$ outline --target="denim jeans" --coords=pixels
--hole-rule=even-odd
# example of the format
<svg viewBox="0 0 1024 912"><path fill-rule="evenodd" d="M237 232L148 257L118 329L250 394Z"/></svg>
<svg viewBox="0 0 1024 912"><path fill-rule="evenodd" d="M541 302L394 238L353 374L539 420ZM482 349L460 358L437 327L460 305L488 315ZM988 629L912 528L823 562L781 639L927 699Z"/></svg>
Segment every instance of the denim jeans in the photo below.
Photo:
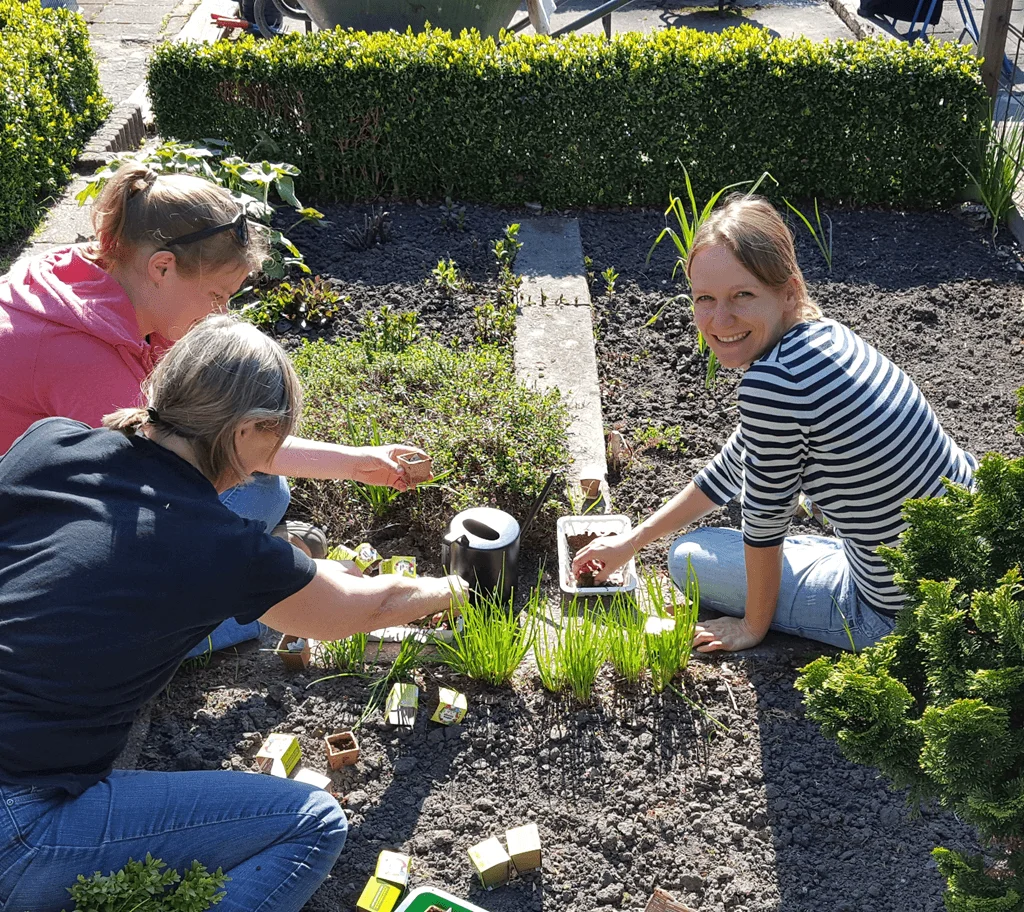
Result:
<svg viewBox="0 0 1024 912"><path fill-rule="evenodd" d="M130 858L141 860L149 853L180 873L196 859L212 871L220 867L229 878L224 899L215 908L220 912L298 912L328 874L346 843L347 820L336 799L324 791L302 783L259 774L223 771L171 773L116 771L75 798L58 789L0 786L0 912L58 912L72 906L67 890L80 875L107 874L124 866Z"/></svg>
<svg viewBox="0 0 1024 912"><path fill-rule="evenodd" d="M263 522L267 531L272 531L282 520L290 501L290 492L286 479L277 475L255 474L251 483L230 488L219 496L222 503L242 518ZM215 650L227 648L250 639L258 638L263 626L257 621L243 625L230 618L216 628L208 638L194 647L188 654L187 658L194 658Z"/></svg>
<svg viewBox="0 0 1024 912"><path fill-rule="evenodd" d="M842 544L838 539L818 536L793 536L785 539L783 550L783 571L777 607L770 629L850 649L850 637L858 650L874 643L892 631L895 620L868 607L858 596ZM699 528L677 539L669 550L669 573L678 587L685 586L688 558L700 584L700 605L731 616L743 617L746 600L746 573L742 533L734 528Z"/></svg>

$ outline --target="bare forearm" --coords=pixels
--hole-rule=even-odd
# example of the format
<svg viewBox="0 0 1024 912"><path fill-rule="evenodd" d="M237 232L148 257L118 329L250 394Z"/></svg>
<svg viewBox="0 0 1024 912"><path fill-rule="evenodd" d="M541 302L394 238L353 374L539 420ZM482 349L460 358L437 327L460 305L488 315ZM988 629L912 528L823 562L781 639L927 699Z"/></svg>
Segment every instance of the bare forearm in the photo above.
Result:
<svg viewBox="0 0 1024 912"><path fill-rule="evenodd" d="M754 633L762 637L766 634L775 614L781 582L783 562L782 558L783 546L767 547L752 547L746 544L744 549L747 583L747 594L744 619L748 628Z"/></svg>
<svg viewBox="0 0 1024 912"><path fill-rule="evenodd" d="M335 479L349 479L355 477L361 467L362 453L361 448L328 443L290 436L286 439L270 464L262 468L266 473L298 478Z"/></svg>
<svg viewBox="0 0 1024 912"><path fill-rule="evenodd" d="M691 481L685 488L634 529L632 536L634 551L638 551L650 543L690 525L720 506L709 498Z"/></svg>

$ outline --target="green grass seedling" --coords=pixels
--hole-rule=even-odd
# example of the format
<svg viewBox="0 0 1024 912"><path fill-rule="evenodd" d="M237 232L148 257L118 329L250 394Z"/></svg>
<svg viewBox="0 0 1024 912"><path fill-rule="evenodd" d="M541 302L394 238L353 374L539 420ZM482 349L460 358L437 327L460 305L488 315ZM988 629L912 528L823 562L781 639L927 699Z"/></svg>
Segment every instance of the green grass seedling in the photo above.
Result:
<svg viewBox="0 0 1024 912"><path fill-rule="evenodd" d="M533 644L533 625L521 623L512 610L512 605L495 595L480 595L463 605L461 609L463 623L460 631L452 619L453 636L450 644L440 642L436 643L440 659L456 672L495 685L507 684ZM530 594L530 601L539 595L539 584Z"/></svg>
<svg viewBox="0 0 1024 912"><path fill-rule="evenodd" d="M604 627L594 621L586 610L579 613L571 611L563 615L563 624L559 639L560 660L566 683L580 703L586 704L591 701L593 686L597 675L607 656L606 636Z"/></svg>
<svg viewBox="0 0 1024 912"><path fill-rule="evenodd" d="M322 660L333 665L338 671L363 672L366 666L365 657L368 641L368 633L357 633L349 637L341 640L320 642L318 646L319 654Z"/></svg>
<svg viewBox="0 0 1024 912"><path fill-rule="evenodd" d="M606 639L608 656L619 677L631 684L638 684L644 677L647 667L647 655L645 627L647 615L637 609L623 593L616 593L608 610L606 629Z"/></svg>
<svg viewBox="0 0 1024 912"><path fill-rule="evenodd" d="M662 620L672 619L674 623L656 634L647 633L645 637L653 690L662 693L678 673L686 668L690 659L699 606L699 584L692 566L688 560L686 585L681 597L673 583L667 591L660 577L642 570L640 576L642 589L656 617Z"/></svg>
<svg viewBox="0 0 1024 912"><path fill-rule="evenodd" d="M559 693L565 689L567 683L562 655L562 627L552 628L542 607L542 603L539 599L531 608L530 621L534 630L534 655L541 683L546 690L552 693Z"/></svg>

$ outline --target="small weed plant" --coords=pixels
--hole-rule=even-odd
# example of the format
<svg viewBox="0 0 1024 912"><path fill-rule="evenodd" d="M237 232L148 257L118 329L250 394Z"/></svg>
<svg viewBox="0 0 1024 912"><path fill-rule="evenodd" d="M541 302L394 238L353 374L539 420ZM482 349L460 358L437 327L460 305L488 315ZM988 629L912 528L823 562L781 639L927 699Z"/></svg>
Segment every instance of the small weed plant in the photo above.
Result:
<svg viewBox="0 0 1024 912"><path fill-rule="evenodd" d="M657 574L645 571L640 572L641 585L655 617L661 622L659 632L648 632L645 637L653 690L659 694L669 686L677 674L686 669L689 663L699 608L699 583L691 565L688 561L685 590L681 596L675 586Z"/></svg>
<svg viewBox="0 0 1024 912"><path fill-rule="evenodd" d="M513 269L517 257L523 245L518 239L520 223L510 223L504 230L503 237L493 242L493 250L499 269Z"/></svg>
<svg viewBox="0 0 1024 912"><path fill-rule="evenodd" d="M504 300L496 304L490 301L474 307L475 327L475 341L479 344L492 344L511 348L515 338L517 308L515 302Z"/></svg>
<svg viewBox="0 0 1024 912"><path fill-rule="evenodd" d="M657 423L647 423L636 428L632 436L634 444L634 455L638 455L646 450L662 450L668 452L681 453L686 450L684 429L678 425L665 425Z"/></svg>
<svg viewBox="0 0 1024 912"><path fill-rule="evenodd" d="M330 282L320 276L305 278L294 284L284 281L266 288L254 288L254 302L241 308L238 315L265 331L273 331L279 321L284 320L301 329L324 327L338 316L342 304L351 299L340 294Z"/></svg>
<svg viewBox="0 0 1024 912"><path fill-rule="evenodd" d="M196 860L183 875L174 870L167 870L164 862L147 854L144 861L129 860L123 868L106 876L98 872L87 878L80 874L77 883L68 889L75 906L69 912L205 912L222 900L225 895L223 888L228 879L219 868L213 873Z"/></svg>
<svg viewBox="0 0 1024 912"><path fill-rule="evenodd" d="M79 205L85 205L98 196L104 185L123 164L140 163L159 173L181 173L199 176L228 189L245 209L248 217L265 225L272 245L276 249L271 260L263 266L265 274L272 278L280 278L293 266L306 273L310 272L301 253L282 231L270 227L275 211L270 195L272 189L281 202L292 207L299 217L285 230L290 231L303 222L320 220L324 215L312 207L304 207L296 197L294 179L300 173L298 168L288 163L250 162L232 153L230 145L221 141L207 139L204 144L191 145L175 141L168 141L142 151L116 156L109 164L87 180L85 186L75 197Z"/></svg>
<svg viewBox="0 0 1024 912"><path fill-rule="evenodd" d="M827 232L822 224L817 197L813 200L814 208L815 223L813 225L810 220L803 212L784 197L783 201L789 210L799 218L812 237L826 263L829 272L832 273L833 255L833 226L831 218L826 215L826 219L828 223Z"/></svg>
<svg viewBox="0 0 1024 912"><path fill-rule="evenodd" d="M389 305L384 305L376 312L372 311L365 314L362 323L363 328L360 337L360 343L366 353L367 360L371 362L381 354L399 354L405 351L419 339L418 317L415 312L396 312Z"/></svg>
<svg viewBox="0 0 1024 912"><path fill-rule="evenodd" d="M616 282L619 277L619 273L615 271L614 267L608 267L601 273L605 284L605 292L608 297L615 295Z"/></svg>
<svg viewBox="0 0 1024 912"><path fill-rule="evenodd" d="M451 297L457 292L468 287L468 283L462 276L455 261L450 259L440 259L431 274L435 284L445 292L447 296Z"/></svg>
<svg viewBox="0 0 1024 912"><path fill-rule="evenodd" d="M522 623L512 610L512 605L501 598L500 594L479 593L461 608L463 626L459 630L452 617L452 640L450 644L437 642L439 657L453 670L468 677L495 685L507 684L533 644L533 631L530 625ZM530 592L529 601L539 598L540 580Z"/></svg>
<svg viewBox="0 0 1024 912"><path fill-rule="evenodd" d="M446 231L455 231L461 233L465 231L466 223L466 210L465 206L456 206L450 195L446 196L444 202L439 208L441 212L440 221L441 227Z"/></svg>

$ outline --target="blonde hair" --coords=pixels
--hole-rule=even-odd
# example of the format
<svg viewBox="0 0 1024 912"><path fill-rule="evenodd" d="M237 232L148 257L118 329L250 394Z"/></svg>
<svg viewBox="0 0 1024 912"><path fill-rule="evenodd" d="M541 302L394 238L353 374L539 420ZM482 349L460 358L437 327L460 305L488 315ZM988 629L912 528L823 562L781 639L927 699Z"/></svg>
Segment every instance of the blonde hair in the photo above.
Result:
<svg viewBox="0 0 1024 912"><path fill-rule="evenodd" d="M251 477L239 460L235 447L235 432L244 422L255 421L260 426L276 430L281 442L293 431L301 415L302 395L298 378L282 347L257 329L230 316L213 315L196 324L170 351L143 385L148 407L122 409L104 417L103 425L131 436L148 424L159 434L174 435L189 442L201 473L215 484L230 474L238 479L233 484L243 483Z"/></svg>
<svg viewBox="0 0 1024 912"><path fill-rule="evenodd" d="M810 298L802 272L797 262L792 234L775 208L764 197L734 193L697 229L686 263L686 274L690 279L690 270L696 254L708 247L723 245L728 248L745 269L756 277L762 284L779 290L792 278L797 279L797 300L796 317L802 321L814 321L822 318L822 311Z"/></svg>
<svg viewBox="0 0 1024 912"><path fill-rule="evenodd" d="M144 164L128 162L119 168L104 186L93 207L91 215L95 239L86 249L87 255L105 266L125 262L138 250L149 247L159 250L175 239L200 230L228 223L239 214L240 204L226 189L202 178L184 174L159 174ZM245 265L249 272L258 271L270 254L266 232L251 223L248 246L240 244L232 230L223 231L201 240L175 246L173 251L179 270L187 276Z"/></svg>

